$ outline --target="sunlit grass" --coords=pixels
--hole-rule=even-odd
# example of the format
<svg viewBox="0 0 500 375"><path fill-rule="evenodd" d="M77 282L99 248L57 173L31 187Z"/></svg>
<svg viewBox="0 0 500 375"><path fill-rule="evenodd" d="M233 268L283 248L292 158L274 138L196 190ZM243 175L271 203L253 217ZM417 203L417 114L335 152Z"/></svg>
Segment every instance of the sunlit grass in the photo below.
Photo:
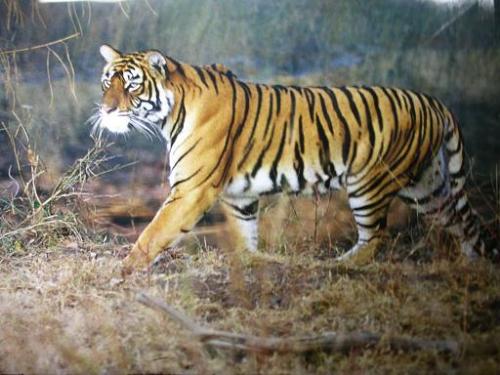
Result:
<svg viewBox="0 0 500 375"><path fill-rule="evenodd" d="M450 259L435 259L427 263L408 261L379 261L360 269L336 265L331 258L318 259L315 248L297 252L289 245L287 256L265 249L255 254L235 254L214 248L200 248L192 256L179 249L174 257L154 267L151 274L134 274L124 282L120 282L118 250L115 246L93 246L89 243L62 242L51 249L19 257L4 257L0 267L3 276L0 282L0 322L3 328L0 333L0 368L8 372L136 372L235 371L239 373L269 373L323 371L369 371L375 368L381 371L407 372L412 371L492 371L498 364L500 332L497 323L500 279L495 267L487 263L468 264ZM426 352L406 354L389 351L382 345L375 349L341 355L320 352L303 355L246 355L204 348L174 323L159 313L145 308L134 300L137 291L144 291L183 309L192 317L215 328L263 336L299 336L330 330L340 332L363 331L414 336L432 339L455 339L465 347L464 353L458 358ZM240 268L235 270L233 256L239 258Z"/></svg>

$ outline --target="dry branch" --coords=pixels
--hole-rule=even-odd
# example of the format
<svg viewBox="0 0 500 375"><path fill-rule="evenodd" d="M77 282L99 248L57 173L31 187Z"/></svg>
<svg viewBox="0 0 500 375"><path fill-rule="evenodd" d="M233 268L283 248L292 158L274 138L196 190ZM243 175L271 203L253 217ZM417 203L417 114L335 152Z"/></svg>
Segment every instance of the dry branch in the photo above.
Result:
<svg viewBox="0 0 500 375"><path fill-rule="evenodd" d="M29 47L15 49L4 51L0 50L0 54L14 54L22 52L26 52L49 47L53 45L61 43L66 41L80 36L81 34L77 32L60 39L45 43Z"/></svg>
<svg viewBox="0 0 500 375"><path fill-rule="evenodd" d="M190 319L187 315L162 301L150 297L143 293L138 293L137 300L141 303L151 308L159 310L169 315L172 319L191 332L194 337L205 343L216 347L242 350L251 352L268 353L301 353L319 350L342 352L348 352L353 349L363 349L372 348L379 344L385 344L394 350L401 351L428 350L442 352L456 355L460 352L458 342L451 340L429 340L406 337L388 336L366 332L356 332L346 333L326 332L321 335L297 337L262 337L251 335L237 334L229 332L216 330L203 326Z"/></svg>

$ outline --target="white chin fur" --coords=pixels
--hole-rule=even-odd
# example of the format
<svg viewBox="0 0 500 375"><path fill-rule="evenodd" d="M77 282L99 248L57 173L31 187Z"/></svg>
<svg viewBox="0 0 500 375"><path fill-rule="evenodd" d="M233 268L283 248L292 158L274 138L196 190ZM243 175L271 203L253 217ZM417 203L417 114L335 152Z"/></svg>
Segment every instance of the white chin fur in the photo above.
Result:
<svg viewBox="0 0 500 375"><path fill-rule="evenodd" d="M124 113L120 113L116 111L109 113L102 111L101 114L101 118L100 127L108 130L113 133L125 133L129 131L129 127L128 125L130 120L128 114Z"/></svg>

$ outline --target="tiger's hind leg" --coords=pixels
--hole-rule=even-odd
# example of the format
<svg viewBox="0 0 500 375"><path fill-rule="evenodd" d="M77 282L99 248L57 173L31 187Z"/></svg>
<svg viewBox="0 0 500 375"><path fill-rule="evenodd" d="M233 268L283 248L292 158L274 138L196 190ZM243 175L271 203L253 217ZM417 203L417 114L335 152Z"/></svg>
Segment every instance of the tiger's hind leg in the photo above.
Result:
<svg viewBox="0 0 500 375"><path fill-rule="evenodd" d="M258 217L259 205L258 198L252 197L241 197L225 196L221 199L223 209L231 231L234 236L233 241L234 246L239 250L245 249L251 251L256 251L258 243Z"/></svg>
<svg viewBox="0 0 500 375"><path fill-rule="evenodd" d="M355 220L358 233L358 239L356 244L348 251L336 259L339 261L346 262L351 262L355 264L365 264L372 260L384 239L387 222L387 215L389 206L394 196L394 191L397 190L395 181L390 182L380 191L377 189L379 185L372 187L374 178L369 180L371 181L358 183L347 187L349 195L349 202ZM381 178L383 187L383 180L391 180L391 176L382 174L377 176Z"/></svg>
<svg viewBox="0 0 500 375"><path fill-rule="evenodd" d="M486 254L486 245L483 239L479 217L471 207L464 190L463 160L449 160L448 152L443 146L438 154L420 177L418 181L411 186L401 190L398 195L419 213L424 214L427 220L440 226L459 240L462 252L467 258L473 259Z"/></svg>

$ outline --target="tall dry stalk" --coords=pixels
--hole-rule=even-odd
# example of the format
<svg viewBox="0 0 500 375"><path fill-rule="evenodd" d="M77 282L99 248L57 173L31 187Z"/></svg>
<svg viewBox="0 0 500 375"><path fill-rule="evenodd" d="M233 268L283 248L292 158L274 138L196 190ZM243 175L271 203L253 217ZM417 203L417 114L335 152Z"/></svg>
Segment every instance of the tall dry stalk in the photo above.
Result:
<svg viewBox="0 0 500 375"><path fill-rule="evenodd" d="M61 232L70 233L81 241L86 233L85 218L80 215L82 203L87 194L84 189L85 185L92 179L122 167L121 165L109 167L105 166L111 157L105 155L106 145L101 139L96 139L94 144L85 155L75 161L71 167L59 178L50 192L39 193L40 178L47 173L47 168L34 148L24 125L19 123L17 129L11 130L2 123L3 129L10 141L16 162L17 179L12 178L20 187L8 203L0 207L2 214L0 218L0 246L7 247L16 239L22 242L27 236L32 239L43 241Z"/></svg>

